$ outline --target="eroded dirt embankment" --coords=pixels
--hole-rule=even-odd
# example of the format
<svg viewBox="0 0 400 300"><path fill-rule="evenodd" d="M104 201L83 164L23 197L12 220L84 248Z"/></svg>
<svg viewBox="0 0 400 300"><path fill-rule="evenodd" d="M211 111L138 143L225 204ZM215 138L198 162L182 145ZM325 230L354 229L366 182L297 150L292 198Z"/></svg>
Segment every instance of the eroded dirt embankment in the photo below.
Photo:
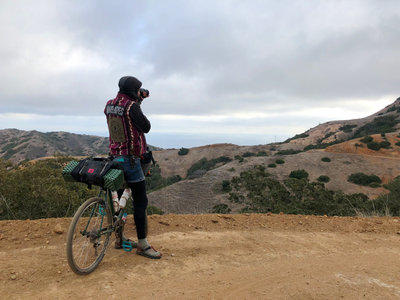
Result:
<svg viewBox="0 0 400 300"><path fill-rule="evenodd" d="M67 264L65 254L65 236L71 219L52 219L27 221L0 221L0 294L2 299L134 299L342 299L400 299L400 218L354 218L280 215L169 215L149 217L150 241L165 256L160 260L150 260L134 254L110 248L104 260L95 272L87 276L78 276L71 272ZM134 237L133 220L128 218L127 234ZM62 233L54 233L56 227L61 227Z"/></svg>

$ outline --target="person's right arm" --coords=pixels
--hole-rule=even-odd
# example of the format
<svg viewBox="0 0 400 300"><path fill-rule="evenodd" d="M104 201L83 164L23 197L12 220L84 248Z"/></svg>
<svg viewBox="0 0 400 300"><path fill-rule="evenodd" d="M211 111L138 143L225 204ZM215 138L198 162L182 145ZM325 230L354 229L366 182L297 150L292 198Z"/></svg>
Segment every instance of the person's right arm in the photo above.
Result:
<svg viewBox="0 0 400 300"><path fill-rule="evenodd" d="M150 122L147 118L143 113L139 104L134 103L131 107L129 113L131 119L136 129L140 132L148 133L150 130L151 126Z"/></svg>

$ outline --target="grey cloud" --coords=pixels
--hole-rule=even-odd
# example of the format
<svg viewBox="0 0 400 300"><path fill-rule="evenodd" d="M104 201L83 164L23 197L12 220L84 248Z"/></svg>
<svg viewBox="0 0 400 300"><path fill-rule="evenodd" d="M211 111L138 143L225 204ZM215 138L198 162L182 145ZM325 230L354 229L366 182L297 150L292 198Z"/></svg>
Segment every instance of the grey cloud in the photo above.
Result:
<svg viewBox="0 0 400 300"><path fill-rule="evenodd" d="M398 82L396 74L400 67L400 60L397 53L400 45L400 6L397 1L275 1L141 1L86 1L79 4L63 1L3 1L0 5L0 38L6 42L0 51L0 99L2 112L20 112L77 114L96 115L102 112L105 101L116 94L118 77L129 74L138 76L151 91L151 96L144 105L144 110L160 114L208 114L266 110L285 111L307 105L320 105L345 98L358 98L371 99L398 92Z"/></svg>

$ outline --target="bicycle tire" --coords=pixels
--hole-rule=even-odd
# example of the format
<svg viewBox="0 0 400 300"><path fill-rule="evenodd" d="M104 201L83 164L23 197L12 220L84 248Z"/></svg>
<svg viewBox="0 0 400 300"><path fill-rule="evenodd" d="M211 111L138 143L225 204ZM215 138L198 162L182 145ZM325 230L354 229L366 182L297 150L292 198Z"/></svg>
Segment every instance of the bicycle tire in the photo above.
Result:
<svg viewBox="0 0 400 300"><path fill-rule="evenodd" d="M112 217L110 209L106 207L104 200L98 197L94 197L87 200L79 207L74 216L70 225L67 236L66 250L68 263L72 271L79 275L86 275L94 271L103 259L109 243L112 230Z"/></svg>

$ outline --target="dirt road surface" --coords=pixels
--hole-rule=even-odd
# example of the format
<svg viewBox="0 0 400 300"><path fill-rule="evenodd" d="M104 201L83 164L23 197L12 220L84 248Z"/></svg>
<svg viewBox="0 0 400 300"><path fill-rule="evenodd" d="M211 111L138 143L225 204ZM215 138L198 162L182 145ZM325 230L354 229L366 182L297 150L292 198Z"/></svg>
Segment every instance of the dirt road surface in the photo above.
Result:
<svg viewBox="0 0 400 300"><path fill-rule="evenodd" d="M75 275L68 267L65 251L65 241L70 219L55 219L0 222L0 299L7 299L400 299L400 218L380 218L338 217L246 214L242 215L159 215L149 217L149 239L155 248L163 253L162 260L151 260L129 252L110 248L97 270L86 276ZM127 235L134 237L133 219L129 217L127 227ZM55 233L55 227L61 227L62 233Z"/></svg>

